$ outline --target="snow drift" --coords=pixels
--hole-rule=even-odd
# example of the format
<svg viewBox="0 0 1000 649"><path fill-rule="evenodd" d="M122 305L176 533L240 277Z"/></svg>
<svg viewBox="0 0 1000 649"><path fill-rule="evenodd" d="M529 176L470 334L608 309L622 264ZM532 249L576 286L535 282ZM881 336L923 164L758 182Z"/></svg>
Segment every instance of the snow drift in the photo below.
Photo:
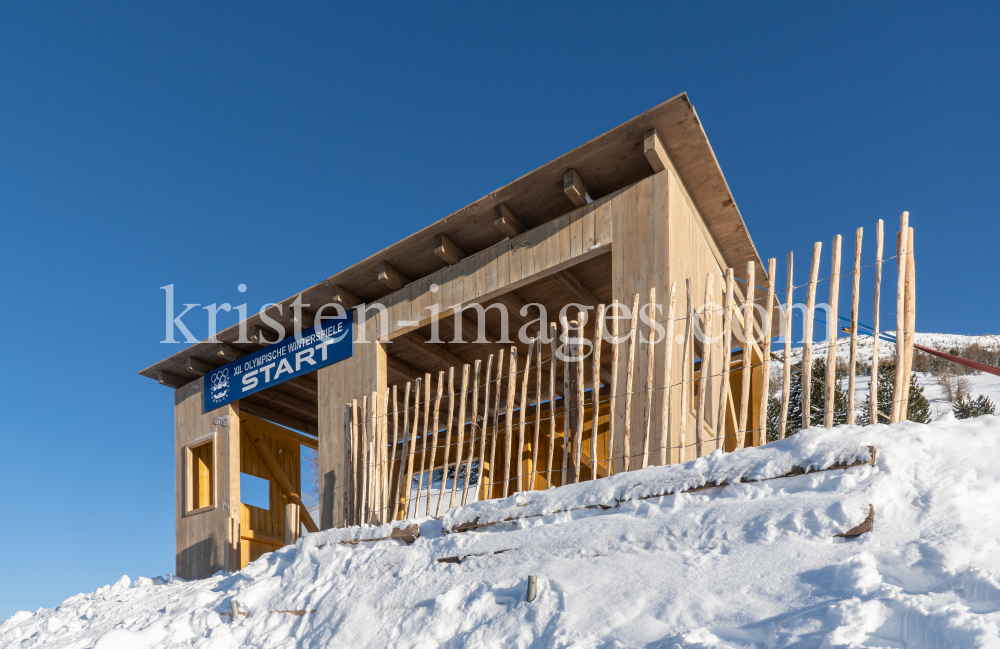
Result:
<svg viewBox="0 0 1000 649"><path fill-rule="evenodd" d="M346 544L342 541L388 536L388 528L336 530L307 535L295 545L265 556L241 571L195 582L122 579L95 592L74 596L55 608L19 613L0 625L0 647L386 647L1000 647L1000 416L958 421L947 414L930 425L816 428L769 446L667 467L656 467L549 492L532 492L452 510L441 520L420 520L420 537L410 545L398 539ZM875 510L874 530L852 540L835 537L865 520L871 504ZM471 521L498 523L463 533L441 533ZM528 575L538 575L536 600L524 602ZM656 496L724 481L729 486ZM792 467L809 467L810 473L782 478ZM867 463L869 445L878 449L874 466ZM818 471L858 461L853 468Z"/></svg>

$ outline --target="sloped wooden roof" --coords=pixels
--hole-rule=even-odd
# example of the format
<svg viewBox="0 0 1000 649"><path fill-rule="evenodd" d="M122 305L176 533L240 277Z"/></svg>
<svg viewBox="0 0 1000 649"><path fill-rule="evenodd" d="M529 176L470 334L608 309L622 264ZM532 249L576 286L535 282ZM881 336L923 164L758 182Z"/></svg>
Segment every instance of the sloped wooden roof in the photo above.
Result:
<svg viewBox="0 0 1000 649"><path fill-rule="evenodd" d="M742 278L747 260L756 262L758 283L768 282L765 270L699 119L686 93L682 93L639 115L432 224L302 291L303 302L318 306L330 302L332 285L341 285L368 303L393 292L376 278L379 262L386 261L415 281L447 265L434 253L435 236L445 234L469 255L490 247L506 238L494 225L494 207L502 202L530 229L575 209L563 190L563 174L567 169L576 168L594 199L639 181L653 172L643 152L643 135L655 127L680 176L728 265ZM183 369L186 357L200 358L217 366L213 344L202 342L186 348L138 373L155 380L160 369L184 377L190 374ZM231 343L239 337L237 324L218 334L218 340ZM251 315L247 325L259 324L259 315ZM273 311L275 321L287 321L288 308L283 318ZM290 304L295 296L290 296L282 304Z"/></svg>

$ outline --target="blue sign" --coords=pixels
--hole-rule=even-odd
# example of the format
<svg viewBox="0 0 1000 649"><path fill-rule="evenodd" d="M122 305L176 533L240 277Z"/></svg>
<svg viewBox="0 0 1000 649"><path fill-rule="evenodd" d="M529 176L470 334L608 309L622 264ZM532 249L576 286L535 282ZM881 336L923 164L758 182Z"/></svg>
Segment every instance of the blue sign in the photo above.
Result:
<svg viewBox="0 0 1000 649"><path fill-rule="evenodd" d="M207 412L288 380L350 357L353 353L353 315L349 311L344 317L325 319L323 323L303 331L298 337L292 336L210 372L205 375L204 408Z"/></svg>

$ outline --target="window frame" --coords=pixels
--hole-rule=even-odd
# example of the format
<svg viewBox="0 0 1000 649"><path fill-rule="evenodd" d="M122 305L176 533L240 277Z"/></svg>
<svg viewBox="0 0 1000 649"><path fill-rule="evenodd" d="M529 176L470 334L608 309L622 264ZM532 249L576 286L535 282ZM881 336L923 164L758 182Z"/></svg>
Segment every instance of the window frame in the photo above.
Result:
<svg viewBox="0 0 1000 649"><path fill-rule="evenodd" d="M184 516L190 516L214 510L218 507L217 487L218 483L218 456L217 433L212 433L185 444L183 448L184 472ZM195 470L194 461L194 450L207 444L212 444L210 486L211 504L200 508L193 508Z"/></svg>

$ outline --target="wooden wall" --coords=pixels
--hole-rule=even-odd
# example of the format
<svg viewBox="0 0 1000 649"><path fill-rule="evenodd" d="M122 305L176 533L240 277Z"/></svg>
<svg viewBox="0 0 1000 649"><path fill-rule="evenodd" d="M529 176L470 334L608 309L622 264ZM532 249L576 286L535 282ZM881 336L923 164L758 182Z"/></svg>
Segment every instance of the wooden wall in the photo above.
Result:
<svg viewBox="0 0 1000 649"><path fill-rule="evenodd" d="M320 505L320 530L344 526L344 491L348 471L344 429L344 407L352 399L377 392L380 398L384 397L386 388L386 356L383 344L371 342L377 339L378 323L376 318L370 318L365 324L365 336L369 343L353 345L353 357L318 370L319 436L319 455L320 477L319 495Z"/></svg>
<svg viewBox="0 0 1000 649"><path fill-rule="evenodd" d="M239 415L238 409L231 404L203 414L203 399L204 381L203 377L175 391L175 523L176 545L175 569L178 576L184 579L198 579L210 576L219 570L231 570L239 568L237 513L236 506L239 502L239 460L240 456ZM192 512L185 502L188 496L185 456L187 444L209 437L214 436L214 474L212 487L212 505ZM227 425L218 419L228 416Z"/></svg>

